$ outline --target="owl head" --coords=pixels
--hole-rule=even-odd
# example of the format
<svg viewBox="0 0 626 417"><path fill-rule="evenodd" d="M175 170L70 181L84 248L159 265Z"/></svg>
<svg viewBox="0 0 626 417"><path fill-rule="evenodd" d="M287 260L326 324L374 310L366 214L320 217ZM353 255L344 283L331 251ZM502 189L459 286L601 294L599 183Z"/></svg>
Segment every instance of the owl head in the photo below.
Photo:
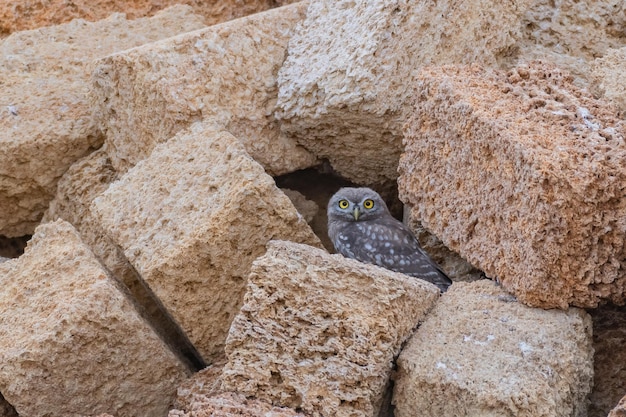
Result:
<svg viewBox="0 0 626 417"><path fill-rule="evenodd" d="M329 221L335 220L350 221L365 221L375 219L388 214L388 209L385 203L378 193L368 187L356 188L344 187L335 193L329 201L327 211Z"/></svg>

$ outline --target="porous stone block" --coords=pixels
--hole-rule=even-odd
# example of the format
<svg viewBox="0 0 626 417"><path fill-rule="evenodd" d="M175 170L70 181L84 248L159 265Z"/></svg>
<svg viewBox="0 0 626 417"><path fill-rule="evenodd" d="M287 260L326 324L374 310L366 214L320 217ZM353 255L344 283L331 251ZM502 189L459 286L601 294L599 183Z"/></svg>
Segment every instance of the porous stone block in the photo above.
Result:
<svg viewBox="0 0 626 417"><path fill-rule="evenodd" d="M313 416L377 416L392 369L393 360L408 337L439 297L438 289L430 283L338 255L332 255L315 248L291 242L271 241L265 255L253 263L244 304L232 325L226 344L227 363L222 374L223 388L278 405L298 409Z"/></svg>
<svg viewBox="0 0 626 417"><path fill-rule="evenodd" d="M319 158L327 158L338 173L360 184L372 185L395 180L402 146L402 125L409 110L410 86L416 69L426 63L480 62L492 65L514 45L519 29L517 22L529 1L507 2L474 1L470 7L463 1L441 2L358 1L344 0L335 1L315 0L310 3L306 18L298 27L289 45L287 58L278 75L279 92L276 116L283 121L282 129Z"/></svg>
<svg viewBox="0 0 626 417"><path fill-rule="evenodd" d="M210 128L210 123L196 123L167 142L157 146L150 157L137 165L96 199L91 207L102 227L120 248L148 286L172 315L207 362L220 355L231 322L241 305L251 262L265 252L265 244L274 237L316 245L322 245L286 196L277 188L273 180L246 152L240 141L226 131Z"/></svg>
<svg viewBox="0 0 626 417"><path fill-rule="evenodd" d="M0 390L8 402L14 406L20 416L78 416L108 412L119 416L152 416L165 414L181 381L188 375L188 371L138 313L134 306L105 271L71 225L62 220L38 227L24 254L19 258L0 265L0 367Z"/></svg>
<svg viewBox="0 0 626 417"><path fill-rule="evenodd" d="M161 12L153 17L131 21L118 14L92 24L79 19L67 24L16 33L0 42L0 96L2 100L0 111L0 234L11 237L31 234L41 218L49 202L53 198L58 180L71 164L102 144L103 139L94 122L89 99L89 63L94 59L124 49L204 26L200 17L194 15L189 7L178 6Z"/></svg>
<svg viewBox="0 0 626 417"><path fill-rule="evenodd" d="M225 392L213 396L200 399L193 403L189 410L182 410L174 409L169 412L168 417L305 417L305 414L299 413L292 409L284 407L277 407L257 399L247 398L243 395L237 393Z"/></svg>
<svg viewBox="0 0 626 417"><path fill-rule="evenodd" d="M170 6L178 4L186 4L192 7L195 13L202 16L206 25L211 25L247 15L260 12L275 6L294 2L294 0L273 1L269 0L214 0L210 1L196 0L109 0L105 1L73 0L69 3L64 0L23 0L18 3L8 2L0 2L0 37L11 32L33 29L44 26L56 25L80 18L92 21L104 19L114 12L124 12L128 19L136 19L152 15L156 12Z"/></svg>
<svg viewBox="0 0 626 417"><path fill-rule="evenodd" d="M626 417L626 396L621 399L621 400L617 406L609 413L608 417Z"/></svg>
<svg viewBox="0 0 626 417"><path fill-rule="evenodd" d="M122 252L106 233L90 209L93 200L104 192L112 182L119 178L118 173L114 170L106 153L100 149L71 165L58 183L57 191L42 219L42 223L62 219L72 224L80 235L83 242L89 246L98 260L106 267L113 277L122 283L143 311L143 315L158 333L184 360L201 368L202 364L190 343L159 302L147 288Z"/></svg>
<svg viewBox="0 0 626 417"><path fill-rule="evenodd" d="M626 252L624 241L626 224L626 169L625 123L617 118L614 108L572 85L569 75L549 65L534 63L528 66L521 66L507 73L464 66L431 67L423 70L416 85L414 114L405 126L405 151L400 162L398 179L400 199L412 207L416 218L448 247L493 278L527 304L544 308L594 307L604 298L624 304L626 281Z"/></svg>
<svg viewBox="0 0 626 417"><path fill-rule="evenodd" d="M590 311L593 322L594 364L594 387L590 397L590 404L587 417L605 417L616 405L626 392L626 351L624 347L626 343L626 307L619 307L607 305Z"/></svg>
<svg viewBox="0 0 626 417"><path fill-rule="evenodd" d="M398 161L402 148L402 126L411 112L411 85L415 82L417 71L425 65L462 64L478 63L485 66L510 68L520 61L539 58L565 65L584 79L590 61L603 54L607 47L616 47L624 43L623 33L616 29L624 26L626 19L620 0L607 0L594 2L535 0L496 2L485 0L418 1L312 0L305 20L298 27L289 45L287 58L278 75L279 92L276 116L282 121L283 130L318 157L327 159L340 174L357 183L373 185L396 179Z"/></svg>
<svg viewBox="0 0 626 417"><path fill-rule="evenodd" d="M533 417L586 416L587 398L593 383L593 358L591 317L583 310L571 307L568 311L534 309L519 303L489 279L471 283L457 282L443 296L400 354L394 392L395 415L399 417L432 416Z"/></svg>
<svg viewBox="0 0 626 417"><path fill-rule="evenodd" d="M277 96L276 75L285 55L292 28L305 16L306 4L302 3L279 8L228 22L107 57L99 61L92 76L94 91L93 103L98 117L98 124L106 134L106 145L115 168L123 173L149 155L156 145L168 140L182 129L199 120L207 119L224 128L243 142L251 156L263 165L270 174L277 175L313 165L317 161L312 155L282 134L272 114Z"/></svg>
<svg viewBox="0 0 626 417"><path fill-rule="evenodd" d="M626 118L626 47L618 49L611 49L601 58L596 59L591 66L591 73L592 89L599 95L614 103L618 108L622 118Z"/></svg>

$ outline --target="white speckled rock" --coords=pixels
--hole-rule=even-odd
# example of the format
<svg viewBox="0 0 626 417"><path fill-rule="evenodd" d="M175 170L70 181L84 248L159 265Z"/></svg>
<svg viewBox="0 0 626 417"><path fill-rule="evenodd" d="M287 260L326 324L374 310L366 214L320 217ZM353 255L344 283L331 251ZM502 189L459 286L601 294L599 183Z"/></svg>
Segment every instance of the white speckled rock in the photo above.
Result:
<svg viewBox="0 0 626 417"><path fill-rule="evenodd" d="M589 315L583 310L572 308L566 311L534 309L520 304L492 281L483 280L471 283L457 282L443 296L400 354L394 391L395 415L401 417L479 416L484 417L533 417L586 416L587 398L593 383L593 352L591 336L592 327Z"/></svg>

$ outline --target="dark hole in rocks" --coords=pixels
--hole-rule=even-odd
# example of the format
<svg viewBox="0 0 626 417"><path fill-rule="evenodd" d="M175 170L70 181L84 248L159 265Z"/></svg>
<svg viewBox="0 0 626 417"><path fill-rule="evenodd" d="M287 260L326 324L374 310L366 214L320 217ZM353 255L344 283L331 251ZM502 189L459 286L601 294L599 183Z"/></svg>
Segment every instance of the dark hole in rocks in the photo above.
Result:
<svg viewBox="0 0 626 417"><path fill-rule="evenodd" d="M19 237L11 238L0 235L0 257L9 258L16 258L23 254L26 246L32 235L28 235Z"/></svg>

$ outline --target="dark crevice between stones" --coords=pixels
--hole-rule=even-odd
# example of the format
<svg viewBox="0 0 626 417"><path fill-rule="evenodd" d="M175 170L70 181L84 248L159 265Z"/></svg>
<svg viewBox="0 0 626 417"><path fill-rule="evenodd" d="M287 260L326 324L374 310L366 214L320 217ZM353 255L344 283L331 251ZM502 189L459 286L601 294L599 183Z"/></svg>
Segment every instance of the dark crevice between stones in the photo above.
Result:
<svg viewBox="0 0 626 417"><path fill-rule="evenodd" d="M31 235L27 235L19 237L10 238L5 236L0 235L0 257L9 258L16 258L22 255L28 242L32 236Z"/></svg>

